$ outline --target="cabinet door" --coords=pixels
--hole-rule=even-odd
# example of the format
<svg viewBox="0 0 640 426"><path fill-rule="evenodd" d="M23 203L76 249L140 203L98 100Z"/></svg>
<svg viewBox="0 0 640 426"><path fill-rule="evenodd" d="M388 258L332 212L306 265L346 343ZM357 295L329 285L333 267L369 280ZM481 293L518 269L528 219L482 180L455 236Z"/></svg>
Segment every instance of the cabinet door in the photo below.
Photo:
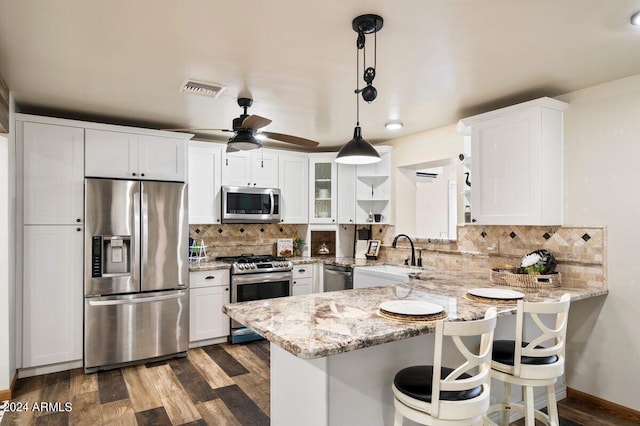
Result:
<svg viewBox="0 0 640 426"><path fill-rule="evenodd" d="M135 134L109 131L85 129L85 176L92 177L123 178L129 179L138 177L138 140L139 136Z"/></svg>
<svg viewBox="0 0 640 426"><path fill-rule="evenodd" d="M80 128L25 122L23 128L24 203L24 224L75 224L83 222L84 212L83 192L84 170L84 130Z"/></svg>
<svg viewBox="0 0 640 426"><path fill-rule="evenodd" d="M267 188L278 188L278 156L276 153L264 151L260 149L252 151L251 185L256 187Z"/></svg>
<svg viewBox="0 0 640 426"><path fill-rule="evenodd" d="M312 292L312 288L313 278L299 278L293 280L292 292L292 296L311 294Z"/></svg>
<svg viewBox="0 0 640 426"><path fill-rule="evenodd" d="M196 288L190 290L190 342L229 336L230 321L229 317L222 313L222 305L230 302L229 290L229 286L215 286L211 287Z"/></svg>
<svg viewBox="0 0 640 426"><path fill-rule="evenodd" d="M281 190L282 198L282 222L287 223L304 224L308 222L308 158L304 156L279 155L279 186Z"/></svg>
<svg viewBox="0 0 640 426"><path fill-rule="evenodd" d="M335 223L337 211L336 204L336 183L337 171L336 164L331 157L324 159L310 159L310 182L309 197L310 201L309 222L313 223L328 224Z"/></svg>
<svg viewBox="0 0 640 426"><path fill-rule="evenodd" d="M338 195L337 205L338 213L338 223L345 224L351 224L355 223L356 207L356 184L355 180L356 172L356 166L347 164L337 164Z"/></svg>
<svg viewBox="0 0 640 426"><path fill-rule="evenodd" d="M23 368L80 360L83 356L82 344L83 340L83 234L81 226L33 226L24 226L23 323Z"/></svg>
<svg viewBox="0 0 640 426"><path fill-rule="evenodd" d="M250 151L239 151L239 152L224 153L224 162L222 166L222 171L221 175L222 181L222 185L246 187L251 185L251 171L252 159Z"/></svg>
<svg viewBox="0 0 640 426"><path fill-rule="evenodd" d="M535 122L535 114L521 113L486 121L472 129L472 149L474 180L472 189L473 199L472 213L478 224L533 224L540 207L536 200L536 195L540 193L539 181L535 178L539 173L537 168L540 131Z"/></svg>
<svg viewBox="0 0 640 426"><path fill-rule="evenodd" d="M194 143L190 143L188 150L189 156L188 190L189 224L212 224L220 222L220 197L221 175L221 149L210 144Z"/></svg>
<svg viewBox="0 0 640 426"><path fill-rule="evenodd" d="M140 177L144 179L183 182L186 180L186 153L187 147L185 139L139 135L138 160L138 172Z"/></svg>

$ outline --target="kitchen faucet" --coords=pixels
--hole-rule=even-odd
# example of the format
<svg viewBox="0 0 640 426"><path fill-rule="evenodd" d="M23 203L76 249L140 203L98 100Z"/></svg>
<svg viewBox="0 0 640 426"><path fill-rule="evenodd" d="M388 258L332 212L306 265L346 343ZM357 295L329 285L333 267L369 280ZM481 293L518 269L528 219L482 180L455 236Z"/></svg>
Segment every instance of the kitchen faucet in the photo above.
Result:
<svg viewBox="0 0 640 426"><path fill-rule="evenodd" d="M414 244L410 237L408 235L404 234L400 234L396 235L392 243L392 248L396 249L397 240L401 237L406 237L408 240L411 246L411 266L416 266L415 255L415 251Z"/></svg>

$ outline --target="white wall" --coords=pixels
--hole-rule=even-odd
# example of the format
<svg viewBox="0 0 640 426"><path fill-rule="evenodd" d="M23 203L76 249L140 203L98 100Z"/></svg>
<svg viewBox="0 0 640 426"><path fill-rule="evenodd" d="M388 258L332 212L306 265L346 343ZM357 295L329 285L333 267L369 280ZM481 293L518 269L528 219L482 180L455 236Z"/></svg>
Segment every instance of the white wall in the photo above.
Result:
<svg viewBox="0 0 640 426"><path fill-rule="evenodd" d="M607 297L575 303L571 308L566 376L567 386L640 411L640 241L640 136L640 74L564 95L560 99L570 104L565 113L565 223L580 225L607 225L607 251L606 256L609 293Z"/></svg>
<svg viewBox="0 0 640 426"><path fill-rule="evenodd" d="M384 145L393 146L391 167L392 171L392 199L396 200L392 207L392 217L397 233L406 233L410 235L415 235L416 212L415 203L416 198L415 185L415 169L404 169L398 170L397 168L448 158L455 157L464 152L464 141L463 136L457 133L454 124L449 126L415 134L385 142ZM463 188L459 182L458 188ZM397 209L397 206L402 206L402 209Z"/></svg>

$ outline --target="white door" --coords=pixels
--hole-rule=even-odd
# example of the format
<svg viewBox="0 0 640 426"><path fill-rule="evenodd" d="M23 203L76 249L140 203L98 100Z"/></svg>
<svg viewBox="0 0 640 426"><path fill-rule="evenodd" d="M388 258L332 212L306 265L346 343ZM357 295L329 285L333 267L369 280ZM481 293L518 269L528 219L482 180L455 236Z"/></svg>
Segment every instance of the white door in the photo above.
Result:
<svg viewBox="0 0 640 426"><path fill-rule="evenodd" d="M24 200L24 224L77 224L83 222L84 212L83 192L84 170L84 129L72 127L25 122L23 129Z"/></svg>
<svg viewBox="0 0 640 426"><path fill-rule="evenodd" d="M231 186L238 186L242 187L251 186L251 167L252 163L250 151L239 151L239 152L224 153L224 160L222 166L222 185Z"/></svg>
<svg viewBox="0 0 640 426"><path fill-rule="evenodd" d="M220 222L220 196L221 174L221 149L209 143L194 142L190 142L188 149L189 164L188 191L189 219L189 224L212 224Z"/></svg>
<svg viewBox="0 0 640 426"><path fill-rule="evenodd" d="M192 288L190 291L190 341L193 342L206 339L210 339L228 336L229 332L230 322L229 317L222 313L222 305L230 302L229 290L229 286L211 286L213 287Z"/></svg>
<svg viewBox="0 0 640 426"><path fill-rule="evenodd" d="M308 160L307 156L297 156L280 154L279 159L279 186L281 190L282 198L282 222L287 223L304 224L308 222Z"/></svg>
<svg viewBox="0 0 640 426"><path fill-rule="evenodd" d="M260 149L252 151L251 186L263 188L278 188L278 156L276 153Z"/></svg>
<svg viewBox="0 0 640 426"><path fill-rule="evenodd" d="M356 165L338 164L337 169L338 197L337 201L338 223L345 224L355 224L356 206Z"/></svg>
<svg viewBox="0 0 640 426"><path fill-rule="evenodd" d="M125 178L127 179L138 178L138 143L139 137L137 134L90 129L85 129L85 176L90 177Z"/></svg>
<svg viewBox="0 0 640 426"><path fill-rule="evenodd" d="M144 179L170 181L184 182L186 179L186 153L187 147L185 139L139 135L138 160L138 169L140 178Z"/></svg>
<svg viewBox="0 0 640 426"><path fill-rule="evenodd" d="M23 271L23 367L26 368L63 362L81 360L83 356L83 234L81 226L33 226L24 226Z"/></svg>

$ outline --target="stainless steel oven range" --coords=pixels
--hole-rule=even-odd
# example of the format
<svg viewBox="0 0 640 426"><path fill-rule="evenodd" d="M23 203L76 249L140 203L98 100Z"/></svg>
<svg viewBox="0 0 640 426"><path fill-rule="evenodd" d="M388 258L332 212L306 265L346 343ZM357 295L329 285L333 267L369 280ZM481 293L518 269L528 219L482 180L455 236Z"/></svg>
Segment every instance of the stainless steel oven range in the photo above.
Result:
<svg viewBox="0 0 640 426"><path fill-rule="evenodd" d="M290 296L292 289L292 275L293 263L289 260L268 255L260 255L244 254L240 256L226 257L218 257L217 260L231 263L231 303L255 300ZM261 336L232 319L231 326L230 343L237 343L260 339Z"/></svg>

